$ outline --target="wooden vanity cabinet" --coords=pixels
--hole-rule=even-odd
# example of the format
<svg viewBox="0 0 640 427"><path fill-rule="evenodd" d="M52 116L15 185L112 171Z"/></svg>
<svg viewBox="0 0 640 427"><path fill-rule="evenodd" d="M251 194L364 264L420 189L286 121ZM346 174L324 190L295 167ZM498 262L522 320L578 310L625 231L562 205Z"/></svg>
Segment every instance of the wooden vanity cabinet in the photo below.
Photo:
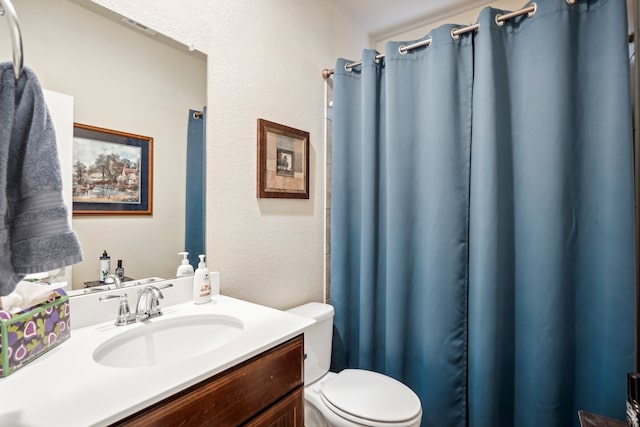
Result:
<svg viewBox="0 0 640 427"><path fill-rule="evenodd" d="M143 427L158 426L167 427L186 426L190 427L201 426L299 427L304 427L303 364L303 336L300 335L251 359L186 389L114 424L112 426Z"/></svg>

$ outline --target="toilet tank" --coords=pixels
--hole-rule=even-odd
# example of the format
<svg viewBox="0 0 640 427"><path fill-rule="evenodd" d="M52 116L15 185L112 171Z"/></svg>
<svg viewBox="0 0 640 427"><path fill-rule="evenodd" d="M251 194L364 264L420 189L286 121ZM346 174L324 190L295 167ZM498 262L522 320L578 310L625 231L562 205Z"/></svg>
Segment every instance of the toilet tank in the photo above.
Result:
<svg viewBox="0 0 640 427"><path fill-rule="evenodd" d="M294 314L314 319L315 323L307 327L304 331L304 344L306 357L304 362L305 376L304 381L306 385L313 383L329 371L331 355L334 308L330 305L315 302L311 302L291 309L286 311Z"/></svg>

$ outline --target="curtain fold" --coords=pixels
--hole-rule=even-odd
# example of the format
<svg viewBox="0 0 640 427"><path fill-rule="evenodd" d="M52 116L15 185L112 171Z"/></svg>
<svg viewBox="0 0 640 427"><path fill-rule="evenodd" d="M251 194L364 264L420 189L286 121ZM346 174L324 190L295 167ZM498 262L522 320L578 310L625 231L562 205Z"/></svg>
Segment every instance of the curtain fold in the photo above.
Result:
<svg viewBox="0 0 640 427"><path fill-rule="evenodd" d="M376 64L374 51L364 50L361 67L345 70L346 59L337 60L334 78L331 243L331 301L336 310L331 370L355 367L386 373L408 384L422 399L424 426L578 426L577 410L584 410L619 419L625 419L626 373L635 369L635 312L632 135L625 2L617 0L579 0L570 6L565 0L538 0L535 16L513 18L500 27L494 18L502 11L486 8L479 17L480 31L453 40L449 24L430 32L431 45L401 54L397 49L412 42L386 43L384 60Z"/></svg>
<svg viewBox="0 0 640 427"><path fill-rule="evenodd" d="M471 129L472 45L470 39L454 43L450 36L451 27L444 27L434 32L431 47L412 51L406 55L398 53L399 43L388 43L384 65L375 63L373 51L364 51L362 68L350 72L344 70L345 60L338 61L334 78L334 135L332 193L332 300L336 309L333 369L352 366L380 371L403 381L415 390L421 399L426 425L464 426L466 416L466 305L459 303L467 298L467 243L469 167Z"/></svg>
<svg viewBox="0 0 640 427"><path fill-rule="evenodd" d="M632 134L625 4L619 1L579 1L573 7L560 0L538 0L535 17L512 19L499 28L494 21L499 11L485 8L479 19L481 29L475 37L475 47L470 225L469 348L470 425L564 426L577 424L576 411L583 409L623 420L627 372L634 370L635 320Z"/></svg>

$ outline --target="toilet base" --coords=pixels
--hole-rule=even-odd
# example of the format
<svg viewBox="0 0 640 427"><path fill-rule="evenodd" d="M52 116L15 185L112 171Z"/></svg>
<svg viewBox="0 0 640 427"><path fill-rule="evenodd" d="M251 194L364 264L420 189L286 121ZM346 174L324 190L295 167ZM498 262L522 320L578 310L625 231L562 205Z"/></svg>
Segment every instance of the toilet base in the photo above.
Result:
<svg viewBox="0 0 640 427"><path fill-rule="evenodd" d="M304 394L305 402L305 427L332 427L327 421L325 416L323 413L324 404L321 399L321 393L322 387L336 375L335 373L329 372L313 383L305 386Z"/></svg>

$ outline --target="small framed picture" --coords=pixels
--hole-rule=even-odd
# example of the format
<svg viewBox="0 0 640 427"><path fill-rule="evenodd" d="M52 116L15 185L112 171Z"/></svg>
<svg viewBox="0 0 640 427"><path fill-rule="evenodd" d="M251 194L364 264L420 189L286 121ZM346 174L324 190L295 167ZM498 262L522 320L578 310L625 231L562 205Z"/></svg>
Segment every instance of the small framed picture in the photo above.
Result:
<svg viewBox="0 0 640 427"><path fill-rule="evenodd" d="M309 133L307 132L262 119L258 119L257 130L258 163L257 168L257 198L290 198L309 199Z"/></svg>
<svg viewBox="0 0 640 427"><path fill-rule="evenodd" d="M73 154L73 215L152 215L153 151L153 138L78 123L74 123Z"/></svg>

